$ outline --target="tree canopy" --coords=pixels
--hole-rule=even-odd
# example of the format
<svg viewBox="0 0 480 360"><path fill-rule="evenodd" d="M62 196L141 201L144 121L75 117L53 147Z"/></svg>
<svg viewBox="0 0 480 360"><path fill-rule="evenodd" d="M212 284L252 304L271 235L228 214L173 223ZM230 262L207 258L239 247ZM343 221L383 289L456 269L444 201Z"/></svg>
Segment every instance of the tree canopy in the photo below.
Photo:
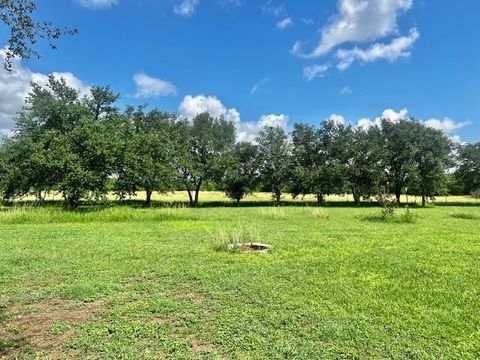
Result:
<svg viewBox="0 0 480 360"><path fill-rule="evenodd" d="M3 62L3 66L7 71L11 71L12 67L12 60L17 57L27 59L33 57L40 57L41 54L35 48L36 43L40 40L46 40L52 49L56 48L56 41L63 35L72 35L78 32L76 29L60 28L55 26L49 21L44 20L40 21L35 19L37 11L37 2L30 0L0 0L0 21L10 32Z"/></svg>
<svg viewBox="0 0 480 360"><path fill-rule="evenodd" d="M153 193L183 190L188 192L190 206L199 206L200 191L206 188L222 190L237 204L252 192L260 190L271 192L274 202L279 203L284 193L289 192L294 196L315 195L318 205L323 205L326 195L351 193L357 205L385 190L392 190L399 202L401 194L420 195L425 206L427 200L447 192L447 186L454 186L465 194L480 190L480 144L459 145L453 152L451 141L443 132L429 128L415 119L383 120L380 125L364 129L325 120L317 126L297 123L290 134L281 127L264 127L254 143L236 143L236 123L204 113L189 119L167 112L143 107L119 109L116 104L119 96L109 87L92 86L89 94L83 96L64 81L51 76L47 85L33 84L24 108L18 114L12 136L5 138L0 145L0 195L7 202L31 194L41 202L49 191L63 195L66 206L75 207L85 200L94 201L105 199L112 192L121 200L145 190L145 205L151 206Z"/></svg>

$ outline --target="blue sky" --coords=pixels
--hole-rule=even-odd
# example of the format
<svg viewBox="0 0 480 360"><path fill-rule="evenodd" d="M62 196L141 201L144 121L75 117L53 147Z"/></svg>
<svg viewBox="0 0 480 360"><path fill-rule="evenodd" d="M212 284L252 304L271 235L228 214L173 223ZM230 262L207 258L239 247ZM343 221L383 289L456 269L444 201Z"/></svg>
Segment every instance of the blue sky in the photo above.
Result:
<svg viewBox="0 0 480 360"><path fill-rule="evenodd" d="M364 126L372 124L383 114L393 118L409 114L464 141L480 141L480 28L478 24L480 2L468 0L302 0L116 0L42 0L39 6L39 17L50 19L56 24L79 28L79 35L61 39L58 50L52 51L40 44L43 55L41 59L18 61L16 74L0 74L0 88L18 95L28 76L39 78L48 73L68 73L72 84L85 88L92 84L109 84L122 95L121 104L147 104L189 116L206 109L217 115L222 113L239 123L239 131L247 137L255 133L262 124L277 123L288 128L295 122L317 123L335 114L335 119ZM5 94L0 96L0 128L8 128L13 105L18 99ZM0 34L0 41L5 43L5 36Z"/></svg>

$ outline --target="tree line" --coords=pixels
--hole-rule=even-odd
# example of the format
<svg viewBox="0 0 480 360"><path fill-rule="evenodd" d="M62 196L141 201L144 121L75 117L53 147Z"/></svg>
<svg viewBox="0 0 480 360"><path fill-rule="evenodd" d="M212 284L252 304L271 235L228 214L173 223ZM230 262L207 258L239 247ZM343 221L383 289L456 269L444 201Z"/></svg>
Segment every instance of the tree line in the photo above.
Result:
<svg viewBox="0 0 480 360"><path fill-rule="evenodd" d="M32 90L17 117L12 135L4 138L0 147L0 193L5 202L33 193L40 203L50 191L61 193L67 206L76 207L84 200L101 200L111 191L121 200L142 191L146 192L145 205L150 206L153 192L187 191L191 207L198 205L200 191L206 187L222 190L237 203L254 191L269 191L277 203L287 191L296 197L311 194L315 195L319 206L323 204L327 195L352 193L356 205L383 192L392 192L399 203L403 193L421 196L423 204L436 196L448 194L471 194L480 190L480 144L454 145L443 132L427 127L412 118L393 121L384 118L379 125L366 129L325 121L316 126L297 123L289 135L282 127L264 127L254 142L236 142L236 127L232 122L203 113L190 120L172 113L155 110L148 111L143 107L128 107L122 112L115 104L119 97L108 87L92 86L89 96L82 96L62 79L50 77L47 85L32 84Z"/></svg>

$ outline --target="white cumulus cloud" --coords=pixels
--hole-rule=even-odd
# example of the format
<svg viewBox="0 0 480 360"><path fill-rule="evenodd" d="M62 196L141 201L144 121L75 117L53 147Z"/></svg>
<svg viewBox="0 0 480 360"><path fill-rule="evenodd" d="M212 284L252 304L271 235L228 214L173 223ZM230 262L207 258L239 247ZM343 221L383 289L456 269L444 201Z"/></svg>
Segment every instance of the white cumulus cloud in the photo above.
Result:
<svg viewBox="0 0 480 360"><path fill-rule="evenodd" d="M0 132L6 133L13 127L14 123L13 119L15 118L17 112L24 104L25 99L31 90L31 82L35 82L41 85L46 85L48 82L48 75L40 73L33 72L29 69L23 66L19 58L13 59L13 67L11 72L6 71L2 66L0 69ZM51 74L56 78L63 78L69 86L78 90L82 96L88 94L90 87L71 73L67 72L55 72ZM3 62L6 55L5 49L0 49L0 62Z"/></svg>
<svg viewBox="0 0 480 360"><path fill-rule="evenodd" d="M257 121L249 122L242 121L240 114L235 108L227 108L217 97L213 96L198 95L198 96L187 95L180 104L179 109L180 115L190 120L199 114L207 112L212 116L217 118L224 116L226 120L233 122L236 127L237 137L237 141L243 141L254 142L261 130L266 127L273 127L278 126L287 131L289 116L282 114L270 114L261 116Z"/></svg>
<svg viewBox="0 0 480 360"><path fill-rule="evenodd" d="M393 122L397 122L400 120L408 118L408 110L405 108L398 111L396 111L393 109L387 109L383 111L381 116L375 119L378 120L385 119L389 120Z"/></svg>
<svg viewBox="0 0 480 360"><path fill-rule="evenodd" d="M398 16L412 7L413 0L339 0L338 5L338 14L334 16L330 22L321 30L321 36L318 46L307 56L316 57L324 55L331 51L334 48L345 43L373 41L377 39L382 38L394 33L398 31Z"/></svg>
<svg viewBox="0 0 480 360"><path fill-rule="evenodd" d="M424 122L425 126L444 131L444 132L449 133L455 130L457 130L465 127L470 125L472 123L470 122L456 122L451 119L447 117L443 118L445 119L438 119L432 118L425 121Z"/></svg>
<svg viewBox="0 0 480 360"><path fill-rule="evenodd" d="M202 113L207 112L213 117L217 118L224 116L226 120L230 121L236 124L240 123L240 113L234 108L227 109L217 97L213 96L198 95L198 96L187 95L180 104L179 109L179 114L190 120Z"/></svg>
<svg viewBox="0 0 480 360"><path fill-rule="evenodd" d="M270 115L265 115L261 116L258 122L258 125L263 128L266 127L280 127L284 129L286 129L289 118L288 116L283 114L278 115L272 114L268 114Z"/></svg>
<svg viewBox="0 0 480 360"><path fill-rule="evenodd" d="M157 78L152 77L147 75L143 73L138 73L133 76L133 79L136 85L136 91L135 98L147 98L163 96L173 96L177 94L177 89L175 85L170 82Z"/></svg>
<svg viewBox="0 0 480 360"><path fill-rule="evenodd" d="M283 114L275 115L277 114L271 114L267 115L262 115L257 122L240 122L237 126L237 141L254 142L258 136L261 130L266 127L280 127L286 131L287 131L289 118L287 115Z"/></svg>
<svg viewBox="0 0 480 360"><path fill-rule="evenodd" d="M345 124L345 120L344 116L336 114L332 114L328 119L329 121L333 121L336 125L343 125Z"/></svg>
<svg viewBox="0 0 480 360"><path fill-rule="evenodd" d="M382 120L386 120L394 122L398 122L399 120L408 118L408 110L405 108L398 111L389 108L383 111L381 115L373 120L369 118L363 118L359 119L356 126L364 129L368 129L370 127L375 126L379 127Z"/></svg>
<svg viewBox="0 0 480 360"><path fill-rule="evenodd" d="M449 136L452 141L460 143L460 137L457 135L450 135L453 132L471 125L471 122L468 121L464 122L457 122L447 117L441 119L431 118L424 121L419 121L426 126L432 128L443 131L446 135L447 134L451 136ZM409 119L408 109L403 109L399 111L396 111L392 109L387 109L383 111L382 116L376 117L373 121L369 118L362 118L357 121L357 126L366 130L370 127L375 126L380 127L382 119L388 120L393 122L397 122L402 119Z"/></svg>

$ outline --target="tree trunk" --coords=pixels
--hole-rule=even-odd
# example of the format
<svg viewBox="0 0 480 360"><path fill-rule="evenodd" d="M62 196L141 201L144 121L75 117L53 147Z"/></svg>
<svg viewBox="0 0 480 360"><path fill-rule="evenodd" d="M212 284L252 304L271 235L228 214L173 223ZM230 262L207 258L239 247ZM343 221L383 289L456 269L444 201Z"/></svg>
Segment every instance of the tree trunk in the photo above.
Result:
<svg viewBox="0 0 480 360"><path fill-rule="evenodd" d="M149 207L151 206L151 202L152 190L146 190L146 196L145 207Z"/></svg>
<svg viewBox="0 0 480 360"><path fill-rule="evenodd" d="M281 191L277 191L279 190L275 191L274 196L274 198L276 205L279 205L281 198Z"/></svg>
<svg viewBox="0 0 480 360"><path fill-rule="evenodd" d="M193 199L192 194L189 188L187 188L187 194L188 192L190 206L193 207L194 203Z"/></svg>
<svg viewBox="0 0 480 360"><path fill-rule="evenodd" d="M65 197L66 204L68 208L73 209L77 208L79 206L80 200L80 196L77 194L70 194Z"/></svg>
<svg viewBox="0 0 480 360"><path fill-rule="evenodd" d="M323 206L324 202L324 195L322 193L318 193L317 196L317 206L319 207Z"/></svg>
<svg viewBox="0 0 480 360"><path fill-rule="evenodd" d="M397 204L400 204L401 202L401 189L396 188L395 194L396 198Z"/></svg>
<svg viewBox="0 0 480 360"><path fill-rule="evenodd" d="M44 202L45 198L43 195L41 190L39 190L38 192L37 190L36 197L36 201L38 204L42 204ZM46 196L46 193L45 194Z"/></svg>
<svg viewBox="0 0 480 360"><path fill-rule="evenodd" d="M194 207L198 207L199 198L199 194L202 183L202 181L201 181L196 185L195 192Z"/></svg>
<svg viewBox="0 0 480 360"><path fill-rule="evenodd" d="M424 195L422 195L422 207L425 207L426 205L426 196Z"/></svg>
<svg viewBox="0 0 480 360"><path fill-rule="evenodd" d="M361 201L361 197L358 193L358 192L353 189L352 194L353 194L354 202L355 206L359 206Z"/></svg>

